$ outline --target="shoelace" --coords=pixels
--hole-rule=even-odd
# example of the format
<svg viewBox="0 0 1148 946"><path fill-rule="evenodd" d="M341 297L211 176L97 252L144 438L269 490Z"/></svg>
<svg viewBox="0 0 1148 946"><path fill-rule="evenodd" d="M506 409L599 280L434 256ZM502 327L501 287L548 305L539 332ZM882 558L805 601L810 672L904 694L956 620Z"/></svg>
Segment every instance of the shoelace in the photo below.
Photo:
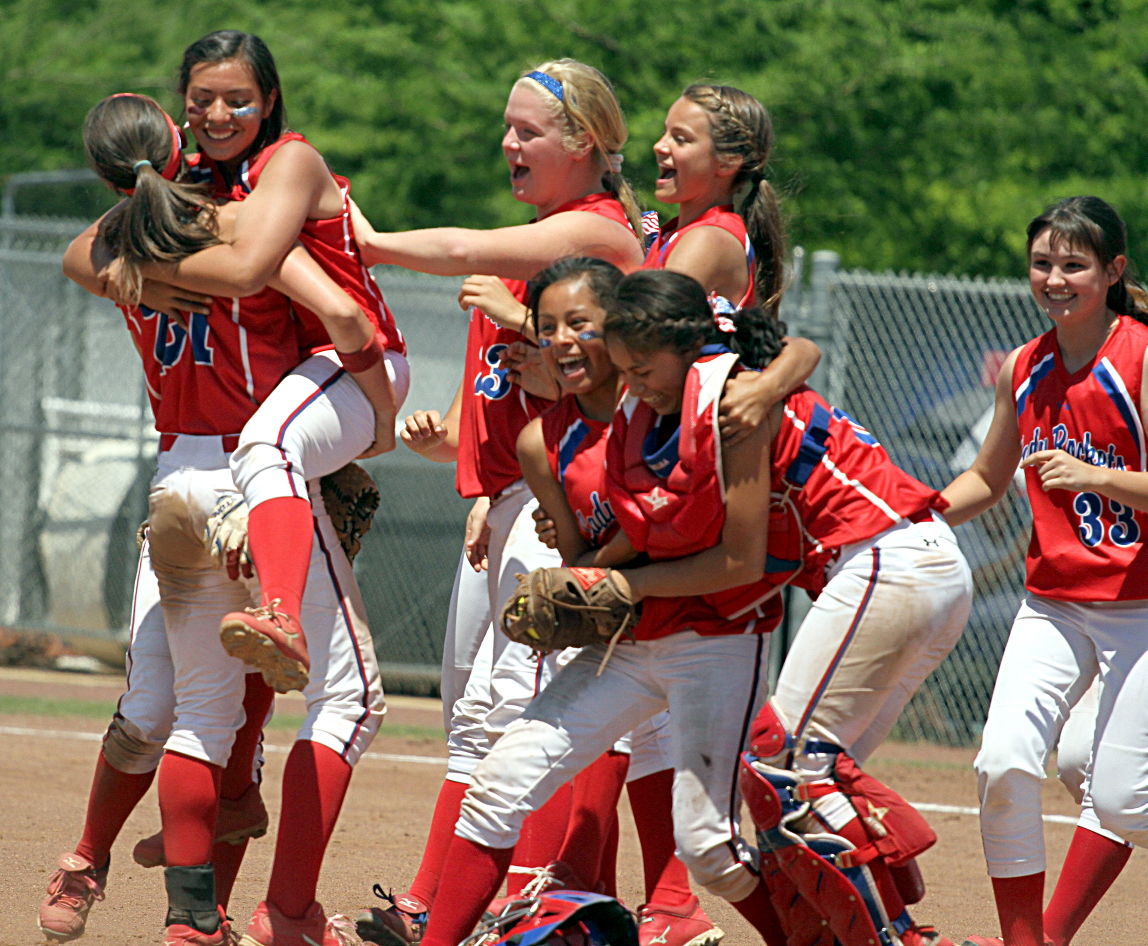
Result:
<svg viewBox="0 0 1148 946"><path fill-rule="evenodd" d="M524 885L519 895L524 898L530 898L535 897L547 891L549 887L557 878L549 866L530 868L514 868L515 872L532 874L533 878Z"/></svg>
<svg viewBox="0 0 1148 946"><path fill-rule="evenodd" d="M334 914L327 919L326 931L331 934L340 946L364 946L364 942L357 934L354 921L348 916L341 914Z"/></svg>
<svg viewBox="0 0 1148 946"><path fill-rule="evenodd" d="M276 610L281 604L281 598L275 598L266 604L259 607L245 609L246 613L250 614L257 619L264 620L273 621L277 619L284 621L288 620L288 615L280 611Z"/></svg>
<svg viewBox="0 0 1148 946"><path fill-rule="evenodd" d="M54 876L49 886L48 891L52 898L52 903L64 902L77 908L84 907L90 894L97 901L105 900L105 895L98 881L88 872L67 871L60 869Z"/></svg>

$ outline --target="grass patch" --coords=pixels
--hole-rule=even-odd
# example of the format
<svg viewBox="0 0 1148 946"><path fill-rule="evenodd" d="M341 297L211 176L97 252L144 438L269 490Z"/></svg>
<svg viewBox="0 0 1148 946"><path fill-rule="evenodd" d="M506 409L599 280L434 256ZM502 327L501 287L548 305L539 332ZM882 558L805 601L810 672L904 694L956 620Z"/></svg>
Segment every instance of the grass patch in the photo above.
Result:
<svg viewBox="0 0 1148 946"><path fill-rule="evenodd" d="M0 694L0 713L14 715L57 716L108 719L116 706L115 701L88 701L73 699L53 699L37 697L23 697Z"/></svg>
<svg viewBox="0 0 1148 946"><path fill-rule="evenodd" d="M0 694L0 715L27 715L41 717L63 717L108 720L115 708L116 701L104 701L16 696ZM404 739L417 742L441 742L443 737L441 728L430 726L396 725L384 722L379 734L386 737ZM267 728L276 732L289 732L297 730L304 721L304 716L296 714L276 713Z"/></svg>

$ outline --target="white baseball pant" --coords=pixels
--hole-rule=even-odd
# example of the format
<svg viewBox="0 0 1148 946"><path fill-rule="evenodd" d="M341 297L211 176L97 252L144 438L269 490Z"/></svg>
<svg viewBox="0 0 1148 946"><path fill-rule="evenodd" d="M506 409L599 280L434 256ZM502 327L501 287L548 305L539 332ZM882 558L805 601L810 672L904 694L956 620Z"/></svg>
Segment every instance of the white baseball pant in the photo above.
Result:
<svg viewBox="0 0 1148 946"><path fill-rule="evenodd" d="M544 804L559 787L653 715L668 708L674 769L674 836L680 855L697 881L713 893L732 901L744 899L757 886L756 854L739 832L740 799L736 775L739 756L766 688L768 636L748 634L712 637L683 632L658 639L619 646L599 677L597 673L605 646L585 647L510 726L474 771L474 780L464 799L455 833L478 844L504 849L515 845L524 817Z"/></svg>
<svg viewBox="0 0 1148 946"><path fill-rule="evenodd" d="M948 525L935 513L933 519L915 524L906 520L870 539L843 547L829 574L829 580L801 624L783 664L772 701L780 719L799 741L811 739L833 743L862 763L886 737L910 698L956 643L966 624L971 604L972 586L970 570ZM794 768L819 776L827 775L834 761L831 753L799 753Z"/></svg>
<svg viewBox="0 0 1148 946"><path fill-rule="evenodd" d="M1148 647L1148 610L1142 602L1112 603L1066 602L1030 594L1022 601L1002 657L975 767L981 804L981 834L990 877L1024 876L1045 870L1046 864L1039 788L1052 750L1072 707L1078 703L1099 672L1100 696L1096 719L1091 777L1084 795L1080 825L1119 841L1121 836L1102 827L1097 815L1102 811L1109 828L1135 810L1137 787L1129 772L1123 772L1124 781L1115 782L1109 773L1123 771L1118 750L1109 770L1099 768L1098 745L1130 746L1141 736L1135 725L1122 729L1130 720L1120 719L1114 729L1111 715L1117 694ZM1141 769L1148 754L1148 742L1140 742L1138 764ZM1097 805L1094 794L1098 789L1102 800Z"/></svg>

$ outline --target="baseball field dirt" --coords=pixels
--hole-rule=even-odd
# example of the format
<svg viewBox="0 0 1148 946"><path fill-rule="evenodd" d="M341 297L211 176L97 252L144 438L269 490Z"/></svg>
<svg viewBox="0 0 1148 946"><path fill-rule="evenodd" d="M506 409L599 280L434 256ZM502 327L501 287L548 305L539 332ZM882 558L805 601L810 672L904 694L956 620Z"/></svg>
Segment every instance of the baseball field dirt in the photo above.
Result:
<svg viewBox="0 0 1148 946"><path fill-rule="evenodd" d="M119 676L0 668L0 796L6 799L0 830L0 946L28 946L46 941L36 928L37 907L58 855L77 840L99 739L123 686ZM391 697L386 721L369 754L359 764L320 879L319 897L329 912L353 913L372 903L371 884L402 891L414 874L445 762L439 702L429 698ZM939 843L920 859L930 892L912 913L959 943L967 933L998 934L977 828L975 781L971 767L974 750L890 743L879 750L867 768L922 808L939 835ZM162 943L164 903L162 873L137 867L129 856L135 840L158 829L159 817L153 789L131 817L115 847L106 900L94 905L82 943L97 946ZM1074 942L1078 946L1137 943L1147 917L1148 857L1138 852ZM280 773L303 707L299 695L279 698L276 719L268 731L264 792L274 827L279 806ZM241 931L264 892L274 843L273 833L252 843L229 909ZM1049 852L1049 892L1072 833L1073 802L1054 777L1045 783L1046 840ZM639 857L628 812L624 811L618 887L623 900L634 909L642 902ZM702 900L711 916L726 930L725 946L758 943L759 939L729 906L702 892ZM447 877L446 888L466 883L464 877Z"/></svg>

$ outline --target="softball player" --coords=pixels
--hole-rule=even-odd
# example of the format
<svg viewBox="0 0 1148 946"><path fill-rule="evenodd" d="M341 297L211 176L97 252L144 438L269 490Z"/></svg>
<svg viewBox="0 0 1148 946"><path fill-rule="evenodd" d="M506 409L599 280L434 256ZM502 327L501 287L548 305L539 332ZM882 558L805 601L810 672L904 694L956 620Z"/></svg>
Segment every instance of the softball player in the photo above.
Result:
<svg viewBox="0 0 1148 946"><path fill-rule="evenodd" d="M537 808L558 785L606 751L618 738L660 710L669 708L674 764L674 831L678 850L700 884L731 901L771 944L782 942L768 899L753 868L751 853L737 832L736 763L754 711L763 695L766 635L780 616L776 595L768 599L766 610L753 606L773 586L760 578L750 586L704 599L669 597L646 600L633 645L618 647L598 675L605 645L584 648L510 727L476 771L474 784L465 797L446 869L472 878L472 887L433 910L423 944L457 943L473 926L508 866L515 838L526 812ZM761 457L769 453L764 432L755 431L732 448L716 447L716 436L708 440L710 448L719 450L729 486L726 528L736 533L745 558L731 584L760 576L765 557L765 531L760 527L768 512L768 490L760 475ZM691 569L665 574L678 563L661 563L634 571L662 573L661 594L692 593ZM682 437L692 443L708 421L716 426L716 397L712 397L700 424L690 415L683 422ZM615 416L609 442L612 446L622 413Z"/></svg>
<svg viewBox="0 0 1148 946"><path fill-rule="evenodd" d="M220 774L241 716L244 668L214 643L220 614L249 603L255 587L232 581L213 563L202 542L203 527L217 499L235 493L227 456L238 442L237 432L298 358L298 347L283 344L284 319L290 312L284 297L266 291L246 300L216 299L210 318L191 312L187 328L144 306L124 310L143 360L161 436L158 468L149 497L149 546L159 585L174 672L175 720L158 773L169 901L168 941L212 946L231 941L227 923L217 911L211 857ZM308 715L286 765L284 807L275 860L290 858L290 877L272 877L270 901L259 904L246 940L272 946L271 922L281 942L314 941L333 946L337 940L314 896L319 867L353 764L372 739L383 713L381 686L354 578L325 515L314 516L314 543L303 610L324 645L308 688ZM181 174L176 128L154 102L134 96L116 96L96 107L85 129L86 146L101 174L131 198L105 218L99 231L113 253L138 239L138 228L154 235L157 220L181 218L173 209L202 206L204 193L169 180ZM282 263L278 279L290 280L291 292L315 312L359 310L301 249ZM97 267L105 250L85 239L69 250L69 265ZM115 136L135 127L153 130L118 142ZM232 222L225 207L216 217L222 231ZM171 243L178 244L185 233L172 232Z"/></svg>
<svg viewBox="0 0 1148 946"><path fill-rule="evenodd" d="M1148 342L1148 297L1127 273L1125 225L1114 209L1097 197L1073 197L1058 202L1032 221L1027 229L1030 284L1034 298L1052 320L1054 328L1011 353L998 376L993 422L974 463L944 490L952 522L963 522L999 500L1020 461L1034 518L1026 569L1026 596L1015 619L1001 662L977 760L982 838L1005 945L1067 944L1125 863L1130 851L1122 839L1141 841L1144 828L1143 761L1148 743L1143 724L1143 692L1138 683L1148 646L1144 591L1148 565L1143 539L1148 501L1143 392ZM1098 675L1099 700L1081 816L1054 894L1042 918L1041 910L1045 865L1039 788L1048 756L1069 713ZM1003 941L974 935L966 941L979 946Z"/></svg>
<svg viewBox="0 0 1148 946"><path fill-rule="evenodd" d="M618 529L606 495L605 454L607 431L622 387L602 341L603 303L623 275L615 266L593 258L567 258L544 270L532 280L529 307L544 361L566 395L524 429L518 440L518 455L525 479L554 525L563 560L571 563L607 543ZM627 788L641 844L647 901L639 910L639 942L701 946L718 942L724 934L716 928L690 890L686 868L674 853L670 790L673 774L670 764L668 719L660 713L575 778L571 822L548 878L550 885L595 891L602 882L610 892L612 869L609 825L616 820L617 802L624 783Z"/></svg>
<svg viewBox="0 0 1148 946"><path fill-rule="evenodd" d="M234 479L249 505L248 543L260 582L260 608L226 614L220 630L227 651L259 668L278 692L305 687L309 662L305 630L297 620L311 551L312 514L305 483L338 469L356 457L390 449L394 443L394 416L410 384L404 341L351 236L349 181L330 172L319 153L300 135L286 131L283 95L273 57L258 37L237 31L218 31L201 38L186 49L179 77L190 129L200 148L195 178L209 183L218 198L244 202L231 241L193 254L173 264L145 264L144 275L179 287L237 297L261 287L295 242L302 244L328 275L351 297L374 327L348 345L329 334L329 326L304 307L298 309L301 348L307 355L251 417L231 458ZM355 383L347 372L382 371L388 376L369 388Z"/></svg>
<svg viewBox="0 0 1148 946"><path fill-rule="evenodd" d="M559 562L557 555L536 538L531 515L537 504L522 480L514 447L519 431L550 402L532 395L499 362L504 352L525 340L521 332L500 327L485 313L505 306L521 312L526 280L555 259L576 251L590 251L627 270L641 264L640 221L634 196L618 169L627 129L609 81L593 68L570 59L544 63L522 75L513 85L505 109L506 130L502 142L514 196L538 211L532 223L490 230L446 228L377 234L363 218L356 221L356 234L368 264L386 263L443 275L488 274L501 279L467 279L459 302L471 311L463 381L445 418L434 412L419 412L408 418L402 436L408 446L435 461L457 460L456 485L461 495L476 498L452 595L444 652L442 693L448 733L448 774L438 797L423 858L411 887L387 911L376 909L358 927L365 938L383 936L382 923L407 942L416 938L435 895L444 857L473 768L541 686L550 664L494 632L491 621L514 586L516 573ZM551 861L567 825L565 812L552 810L536 820L515 861L524 869L543 867Z"/></svg>
<svg viewBox="0 0 1148 946"><path fill-rule="evenodd" d="M775 315L784 285L784 235L778 198L765 174L773 147L772 119L762 103L744 91L726 85L690 84L667 111L663 135L652 148L659 167L654 196L663 203L678 205L678 215L662 227L647 252L642 268L675 270L695 278L706 290L737 302L738 308L757 304L760 288L765 308ZM732 378L720 404L722 437L734 439L760 424L767 409L808 379L820 358L819 348L804 338L787 338L785 348L765 372L743 372Z"/></svg>

